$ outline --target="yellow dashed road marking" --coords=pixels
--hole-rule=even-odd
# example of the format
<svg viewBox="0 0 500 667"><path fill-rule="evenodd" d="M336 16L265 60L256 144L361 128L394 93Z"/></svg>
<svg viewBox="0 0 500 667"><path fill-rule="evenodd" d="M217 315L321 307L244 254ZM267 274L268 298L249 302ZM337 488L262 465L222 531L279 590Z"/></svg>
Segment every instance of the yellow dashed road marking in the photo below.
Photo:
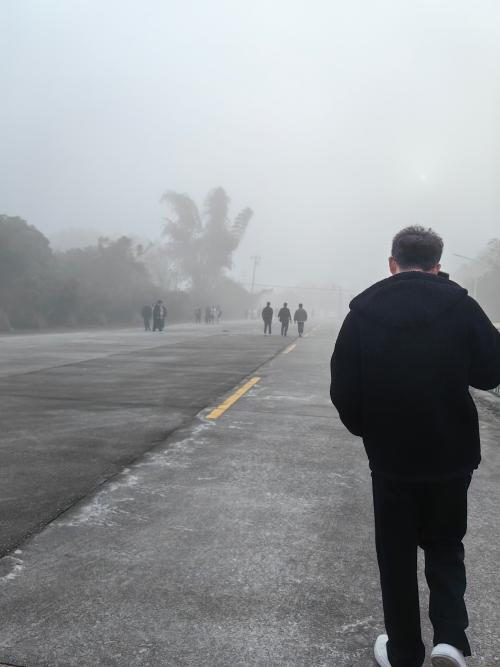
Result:
<svg viewBox="0 0 500 667"><path fill-rule="evenodd" d="M210 412L207 416L206 419L214 420L218 418L229 408L238 400L245 394L256 384L260 381L261 377L253 377L230 396L221 404Z"/></svg>

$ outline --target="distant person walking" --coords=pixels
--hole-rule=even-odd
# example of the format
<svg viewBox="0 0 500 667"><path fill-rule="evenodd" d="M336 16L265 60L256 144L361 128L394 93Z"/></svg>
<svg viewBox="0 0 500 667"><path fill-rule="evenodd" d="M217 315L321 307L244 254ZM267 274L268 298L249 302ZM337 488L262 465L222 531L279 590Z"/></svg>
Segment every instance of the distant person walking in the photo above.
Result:
<svg viewBox="0 0 500 667"><path fill-rule="evenodd" d="M292 317L286 301L281 308L278 313L278 318L281 323L281 336L287 336L287 333Z"/></svg>
<svg viewBox="0 0 500 667"><path fill-rule="evenodd" d="M389 265L392 277L380 281L354 298L339 333L331 361L331 397L345 426L355 435L362 436L372 473L376 547L380 574L386 633L375 640L375 660L380 667L421 667L426 655L421 635L417 573L417 547L425 552L425 573L430 592L429 615L434 631L431 661L434 667L466 667L465 657L471 654L466 633L468 618L464 597L466 582L463 539L467 528L467 494L472 475L480 461L480 440L477 411L468 385L485 390L500 385L500 335L476 301L460 285L438 275L443 241L434 231L417 226L405 228L394 237Z"/></svg>
<svg viewBox="0 0 500 667"><path fill-rule="evenodd" d="M162 300L158 300L154 306L153 311L153 331L158 331L162 332L164 328L165 324L165 320L167 315L167 309L163 304Z"/></svg>
<svg viewBox="0 0 500 667"><path fill-rule="evenodd" d="M149 305L144 305L141 311L141 314L143 318L144 323L144 327L146 331L150 331L151 329L151 321L153 313L153 310L152 306L148 304Z"/></svg>
<svg viewBox="0 0 500 667"><path fill-rule="evenodd" d="M273 314L274 312L270 302L267 302L266 306L262 309L262 318L264 322L264 336L268 332L270 336L271 334Z"/></svg>
<svg viewBox="0 0 500 667"><path fill-rule="evenodd" d="M302 337L304 330L304 325L307 320L308 316L306 311L303 307L303 303L299 303L299 308L295 311L294 318L294 322L296 322L298 327L298 333L299 337Z"/></svg>
<svg viewBox="0 0 500 667"><path fill-rule="evenodd" d="M199 324L200 322L201 324L202 315L202 311L201 307L196 307L195 312L194 310L195 318L195 323Z"/></svg>

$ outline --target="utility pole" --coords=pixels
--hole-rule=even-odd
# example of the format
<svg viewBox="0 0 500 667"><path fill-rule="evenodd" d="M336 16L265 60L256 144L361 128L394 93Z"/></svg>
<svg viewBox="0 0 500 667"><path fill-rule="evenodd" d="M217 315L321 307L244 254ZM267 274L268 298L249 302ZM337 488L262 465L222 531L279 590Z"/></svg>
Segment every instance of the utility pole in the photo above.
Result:
<svg viewBox="0 0 500 667"><path fill-rule="evenodd" d="M255 282L256 270L257 266L259 265L261 261L261 257L257 255L253 256L249 259L253 260L252 283L251 284L251 295L253 295L254 291Z"/></svg>

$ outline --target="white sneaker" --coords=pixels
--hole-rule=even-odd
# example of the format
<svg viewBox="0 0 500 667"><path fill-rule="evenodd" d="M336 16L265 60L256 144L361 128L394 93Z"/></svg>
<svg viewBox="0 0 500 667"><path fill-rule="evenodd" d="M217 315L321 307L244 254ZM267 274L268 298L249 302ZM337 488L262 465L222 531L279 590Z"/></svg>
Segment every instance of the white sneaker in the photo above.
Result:
<svg viewBox="0 0 500 667"><path fill-rule="evenodd" d="M374 654L376 662L379 667L391 667L387 654L387 650L388 634L382 634L377 637L374 647Z"/></svg>
<svg viewBox="0 0 500 667"><path fill-rule="evenodd" d="M431 660L433 667L466 667L466 662L462 651L448 644L441 643L435 646L431 654Z"/></svg>

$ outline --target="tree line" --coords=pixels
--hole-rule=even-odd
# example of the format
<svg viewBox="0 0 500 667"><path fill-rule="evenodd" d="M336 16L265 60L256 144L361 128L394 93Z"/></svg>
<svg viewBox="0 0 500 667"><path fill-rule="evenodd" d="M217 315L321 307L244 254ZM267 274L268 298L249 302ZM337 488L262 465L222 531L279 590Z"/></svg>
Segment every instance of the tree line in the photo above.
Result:
<svg viewBox="0 0 500 667"><path fill-rule="evenodd" d="M465 287L466 287L471 295L475 296L485 310L492 321L496 323L500 323L500 239L495 238L489 241L485 247L474 260L464 264L457 273L456 280Z"/></svg>
<svg viewBox="0 0 500 667"><path fill-rule="evenodd" d="M48 240L38 229L21 218L2 215L0 219L0 328L4 330L58 326L99 325L133 321L138 304L145 300L150 301L156 290L148 274L147 267L136 258L132 239L123 237L113 241L103 238L94 246L73 249L63 252L53 252Z"/></svg>
<svg viewBox="0 0 500 667"><path fill-rule="evenodd" d="M169 319L180 320L192 318L195 306L218 302L226 315L242 316L251 303L251 294L228 276L227 271L232 265L232 256L242 239L252 214L251 209L245 208L231 221L229 217L229 197L223 188L215 188L208 193L202 213L188 195L167 191L161 200L168 206L169 216L164 222L163 243L141 244L126 236L116 239L101 238L95 245L63 251L52 250L49 240L35 227L20 217L0 215L0 330L69 326L124 324L140 320L141 307L161 297L169 306Z"/></svg>

